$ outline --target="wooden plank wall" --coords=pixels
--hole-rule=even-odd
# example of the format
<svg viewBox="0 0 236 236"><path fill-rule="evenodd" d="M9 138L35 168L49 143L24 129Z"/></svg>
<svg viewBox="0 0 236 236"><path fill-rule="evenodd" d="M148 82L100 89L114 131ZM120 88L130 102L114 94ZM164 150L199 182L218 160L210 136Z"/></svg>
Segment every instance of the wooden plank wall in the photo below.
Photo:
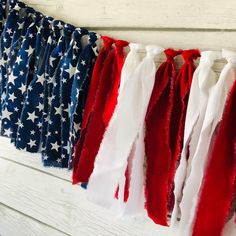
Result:
<svg viewBox="0 0 236 236"><path fill-rule="evenodd" d="M114 236L165 236L169 235L175 236L175 232L156 225L146 218L124 219L126 220L116 219L110 211L96 206L87 201L84 190L76 186L71 186L71 173L65 170L43 167L39 155L26 153L15 149L6 138L0 137L0 236L7 236L63 236L67 235L80 236ZM81 27L87 27L100 33L134 42L160 45L164 47L185 48L198 48L202 50L221 50L221 48L236 49L236 4L234 0L223 1L217 0L200 0L196 1L168 0L164 1L152 0L92 0L88 1L80 0L25 0L25 2L42 12L46 14ZM229 222L223 235L230 236L236 235L235 223ZM220 71L226 61L222 60L216 63L215 70Z"/></svg>

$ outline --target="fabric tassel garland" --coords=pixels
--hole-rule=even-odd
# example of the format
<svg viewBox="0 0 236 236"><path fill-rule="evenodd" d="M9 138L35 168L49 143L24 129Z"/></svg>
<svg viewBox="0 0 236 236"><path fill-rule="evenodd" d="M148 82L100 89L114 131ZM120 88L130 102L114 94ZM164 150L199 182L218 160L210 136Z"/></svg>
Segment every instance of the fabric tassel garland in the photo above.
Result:
<svg viewBox="0 0 236 236"><path fill-rule="evenodd" d="M17 149L41 154L42 161L45 166L73 169L72 182L87 188L88 197L91 201L111 209L119 216L148 215L154 223L167 226L171 217L170 225L176 229L175 236L233 235L236 224L236 94L236 52L226 50L201 52L197 49L185 50L164 49L158 46L146 46L115 39L92 32L84 28L78 28L59 20L46 16L23 3L17 0L0 0L0 135L8 137ZM218 81L213 68L214 62L222 58L226 59L227 63L221 72ZM157 69L155 58L164 52L166 59ZM182 55L183 64L177 73L175 57ZM195 60L200 57L200 64L195 68ZM139 54L144 50L146 54L144 58Z"/></svg>

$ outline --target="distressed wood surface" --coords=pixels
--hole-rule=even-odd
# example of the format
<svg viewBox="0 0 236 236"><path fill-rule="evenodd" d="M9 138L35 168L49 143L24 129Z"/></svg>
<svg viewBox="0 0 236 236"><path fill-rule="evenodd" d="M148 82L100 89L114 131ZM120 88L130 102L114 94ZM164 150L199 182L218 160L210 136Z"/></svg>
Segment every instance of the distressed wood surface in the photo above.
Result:
<svg viewBox="0 0 236 236"><path fill-rule="evenodd" d="M32 236L67 236L67 235L59 231L36 220L31 218L31 217L24 215L12 209L1 204L0 205L0 235L3 236L27 236L25 235Z"/></svg>
<svg viewBox="0 0 236 236"><path fill-rule="evenodd" d="M43 223L57 229L66 234L79 236L82 235L91 236L98 232L98 235L115 235L119 236L122 235L126 236L131 235L163 235L163 233L168 233L169 229L162 227L156 225L146 218L121 220L117 219L110 211L99 207L87 201L85 191L77 186L72 186L67 181L50 176L44 173L16 163L0 158L0 203L10 207ZM1 232L1 219L0 221L0 234Z"/></svg>
<svg viewBox="0 0 236 236"><path fill-rule="evenodd" d="M79 26L100 27L117 27L144 28L179 28L188 30L189 28L198 29L204 29L208 31L211 29L236 29L236 17L235 13L236 9L236 5L234 0L223 1L219 0L200 0L196 1L190 0L186 1L178 0L169 0L165 1L149 0L142 1L132 0L90 0L89 2L85 0L30 0L23 0L27 3L42 11L46 14L68 21Z"/></svg>
<svg viewBox="0 0 236 236"><path fill-rule="evenodd" d="M54 168L48 167L44 167L42 163L40 154L38 153L32 153L21 151L15 148L13 144L11 144L8 138L4 137L0 137L0 156L3 158L11 161L25 166L36 170L40 172L45 173L50 176L57 177L66 181L71 182L71 172L64 169Z"/></svg>

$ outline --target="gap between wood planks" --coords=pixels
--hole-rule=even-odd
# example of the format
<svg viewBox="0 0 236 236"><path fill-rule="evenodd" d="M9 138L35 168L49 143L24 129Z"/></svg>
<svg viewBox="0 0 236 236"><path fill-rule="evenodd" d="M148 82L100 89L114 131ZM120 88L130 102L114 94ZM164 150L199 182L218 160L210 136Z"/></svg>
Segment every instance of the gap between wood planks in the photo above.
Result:
<svg viewBox="0 0 236 236"><path fill-rule="evenodd" d="M22 215L28 218L41 224L53 229L66 235L71 236L71 235L59 229L52 226L37 219L32 217L31 216L24 213L15 209L16 208L13 208L1 202L0 201L0 206L2 206L9 209ZM0 236L2 236L1 233Z"/></svg>

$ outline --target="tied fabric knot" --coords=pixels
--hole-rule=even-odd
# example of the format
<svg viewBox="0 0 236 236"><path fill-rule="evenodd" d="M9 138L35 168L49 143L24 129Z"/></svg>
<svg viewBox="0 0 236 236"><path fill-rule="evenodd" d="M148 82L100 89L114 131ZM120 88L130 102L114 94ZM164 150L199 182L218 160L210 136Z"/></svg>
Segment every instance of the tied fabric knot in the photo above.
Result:
<svg viewBox="0 0 236 236"><path fill-rule="evenodd" d="M48 16L44 16L46 17L43 17L41 25L40 24L41 29L38 29L42 31L41 32L45 31L44 32L48 31L48 35L49 37L50 33L47 29L50 29L51 31L52 27L53 18ZM45 27L46 29L44 29Z"/></svg>
<svg viewBox="0 0 236 236"><path fill-rule="evenodd" d="M89 32L88 35L88 43L91 44L95 44L98 39L98 34L94 32Z"/></svg>
<svg viewBox="0 0 236 236"><path fill-rule="evenodd" d="M142 44L138 43L129 43L129 47L131 51L135 51L135 52L140 50L145 48L144 47Z"/></svg>
<svg viewBox="0 0 236 236"><path fill-rule="evenodd" d="M125 47L126 47L130 44L126 41L122 40L118 40L115 42L115 46L117 53L121 55L122 57L123 55L124 51L123 53Z"/></svg>
<svg viewBox="0 0 236 236"><path fill-rule="evenodd" d="M52 25L52 31L55 32L55 33L58 37L58 35L62 35L60 34L64 31L63 30L65 23L63 21L59 20L53 20Z"/></svg>
<svg viewBox="0 0 236 236"><path fill-rule="evenodd" d="M181 71L180 74L182 73L182 79L180 79L180 89L181 97L185 98L186 92L190 90L192 81L192 76L195 69L194 62L197 58L201 56L200 51L197 49L191 49L189 50L185 50L182 52L182 56L184 59L184 63L180 71ZM185 74L188 73L189 73L189 75Z"/></svg>
<svg viewBox="0 0 236 236"><path fill-rule="evenodd" d="M73 33L72 37L75 41L79 41L82 39L79 39L83 36L88 34L88 30L84 28L75 28L74 32Z"/></svg>
<svg viewBox="0 0 236 236"><path fill-rule="evenodd" d="M183 53L183 50L182 49L176 50L175 50L171 48L167 48L169 49L165 49L164 52L166 56L167 60L168 61L172 61L174 58L175 57Z"/></svg>
<svg viewBox="0 0 236 236"><path fill-rule="evenodd" d="M192 49L188 50L183 50L182 54L182 58L183 57L185 62L188 63L188 62L192 63L193 61L194 60L195 60L201 56L201 54L199 50L200 49Z"/></svg>
<svg viewBox="0 0 236 236"><path fill-rule="evenodd" d="M164 48L163 48L159 46L153 45L149 45L145 46L146 53L146 57L149 58L149 57L153 58L164 51Z"/></svg>
<svg viewBox="0 0 236 236"><path fill-rule="evenodd" d="M64 27L64 31L63 31L65 36L66 36L70 37L75 29L75 27L73 25L69 24L65 24Z"/></svg>
<svg viewBox="0 0 236 236"><path fill-rule="evenodd" d="M213 63L216 61L214 60L218 60L222 58L222 52L218 51L204 51L202 52L201 53L201 59L199 64L200 66L203 65L208 65L207 63L211 64L210 65L210 66L214 64Z"/></svg>
<svg viewBox="0 0 236 236"><path fill-rule="evenodd" d="M224 57L227 61L229 63L233 65L233 67L236 67L236 52L230 50L224 49L222 49L222 53L223 59Z"/></svg>
<svg viewBox="0 0 236 236"><path fill-rule="evenodd" d="M198 67L201 68L202 72L200 73L202 73L200 76L199 74L199 79L198 84L199 88L203 91L206 91L207 88L212 85L212 82L212 81L207 78L208 77L203 76L203 72L204 73L207 73L209 70L213 65L216 59L217 60L222 59L222 52L218 51L204 51L202 52L201 53L201 57L200 62ZM215 83L215 81L213 82L214 83Z"/></svg>
<svg viewBox="0 0 236 236"><path fill-rule="evenodd" d="M116 40L110 37L106 36L101 36L101 37L103 41L105 51L106 50L110 48L116 41Z"/></svg>
<svg viewBox="0 0 236 236"><path fill-rule="evenodd" d="M18 11L17 12L19 13L20 10L25 8L29 8L28 7L25 3L16 1L11 1L9 7L10 12L12 10Z"/></svg>

